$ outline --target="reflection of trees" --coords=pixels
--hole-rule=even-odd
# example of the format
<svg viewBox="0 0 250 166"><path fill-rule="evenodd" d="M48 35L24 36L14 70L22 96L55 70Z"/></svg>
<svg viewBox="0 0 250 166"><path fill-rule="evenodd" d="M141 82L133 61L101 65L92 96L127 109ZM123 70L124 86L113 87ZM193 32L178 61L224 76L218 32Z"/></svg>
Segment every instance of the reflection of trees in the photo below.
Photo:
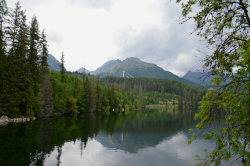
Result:
<svg viewBox="0 0 250 166"><path fill-rule="evenodd" d="M190 112L186 111L170 114L165 111L161 112L154 110L145 110L141 111L133 111L125 113L123 112L113 112L109 115L100 113L89 113L80 115L77 117L62 117L38 120L34 122L20 123L19 124L11 123L4 127L0 128L0 165L8 166L9 165L30 165L31 163L42 166L47 155L52 153L55 149L58 152L57 157L57 165L60 165L60 159L62 152L62 148L65 142L80 140L81 142L80 146L81 151L85 149L88 139L93 139L101 131L106 134L112 136L113 133L124 133L122 140L125 139L127 134L160 133L175 132L185 127L189 127L195 123L192 117L194 117L194 111Z"/></svg>

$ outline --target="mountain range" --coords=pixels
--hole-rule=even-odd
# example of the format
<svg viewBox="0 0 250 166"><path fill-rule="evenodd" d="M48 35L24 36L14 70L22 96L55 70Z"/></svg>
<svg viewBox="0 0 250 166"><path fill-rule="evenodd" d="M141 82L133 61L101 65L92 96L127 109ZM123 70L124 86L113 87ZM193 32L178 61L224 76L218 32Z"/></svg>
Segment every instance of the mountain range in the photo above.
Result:
<svg viewBox="0 0 250 166"><path fill-rule="evenodd" d="M108 76L106 75L118 77L123 77L123 70L125 70L125 77L131 77L131 75L134 77L141 77L154 78L158 78L174 80L188 84L192 85L196 84L192 82L183 78L181 78L168 71L166 71L160 67L155 64L144 62L142 61L138 58L131 57L126 59L122 61L118 59L116 60L112 60L108 61L94 71L90 71L90 74L98 75L101 77Z"/></svg>
<svg viewBox="0 0 250 166"><path fill-rule="evenodd" d="M206 77L208 74L208 72L195 72L189 71L181 78L183 78L187 80L191 81L197 84L204 85L202 86L207 86L214 85L210 83L209 80L211 80L211 79L215 77L213 76ZM226 82L222 82L221 85L224 85L230 82L231 80L232 79L228 79Z"/></svg>
<svg viewBox="0 0 250 166"><path fill-rule="evenodd" d="M185 83L191 85L195 85L200 83L197 80L193 78L192 74L194 74L196 78L198 74L194 72L189 71L183 78L181 78L174 74L168 71L166 71L160 67L155 64L144 62L142 61L138 58L131 57L126 59L122 61L118 59L116 60L112 60L108 61L94 71L90 71L86 69L85 70L86 73L89 73L93 75L98 75L101 77L108 76L123 77L123 73L122 69L123 69L127 72L125 72L125 77L131 77L131 75L134 77L158 78L174 80ZM49 55L48 60L49 68L54 70L56 71L60 71L60 66L59 68L60 63L55 57L50 54ZM83 72L83 67L77 70L75 71L77 72Z"/></svg>

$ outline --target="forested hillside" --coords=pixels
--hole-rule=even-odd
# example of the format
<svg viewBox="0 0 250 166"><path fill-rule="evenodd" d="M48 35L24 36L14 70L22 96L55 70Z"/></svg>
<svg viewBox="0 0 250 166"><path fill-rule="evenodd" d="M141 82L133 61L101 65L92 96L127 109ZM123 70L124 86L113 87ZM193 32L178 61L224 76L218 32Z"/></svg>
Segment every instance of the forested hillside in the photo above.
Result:
<svg viewBox="0 0 250 166"><path fill-rule="evenodd" d="M190 107L194 107L198 106L198 103L206 93L205 89L195 88L180 82L173 80L164 79L148 78L132 78L112 77L107 76L105 77L100 79L100 84L105 85L109 85L113 84L123 90L127 92L142 92L142 94L145 92L149 92L166 93L171 94L177 96L190 105Z"/></svg>
<svg viewBox="0 0 250 166"><path fill-rule="evenodd" d="M60 63L53 55L49 54L48 55L48 61L49 69L51 69L55 71L60 71Z"/></svg>

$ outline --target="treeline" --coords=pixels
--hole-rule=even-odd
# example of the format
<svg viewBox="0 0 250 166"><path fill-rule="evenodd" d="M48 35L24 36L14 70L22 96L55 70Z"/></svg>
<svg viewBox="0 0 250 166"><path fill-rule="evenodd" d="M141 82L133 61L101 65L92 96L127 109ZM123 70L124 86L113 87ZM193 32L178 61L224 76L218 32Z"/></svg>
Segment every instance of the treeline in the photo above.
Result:
<svg viewBox="0 0 250 166"><path fill-rule="evenodd" d="M161 79L140 77L138 78L131 78L115 77L111 77L107 76L105 77L100 79L100 83L101 85L105 85L107 86L113 84L116 88L117 91L134 92L141 92L144 96L144 94L148 96L145 92L155 92L160 94L167 93L177 96L179 101L181 100L184 101L186 109L187 108L192 107L196 107L206 93L205 89L195 88L180 82L173 80ZM156 96L158 95L156 94L148 94L152 99L150 100L159 101ZM166 98L171 99L176 98L170 95Z"/></svg>

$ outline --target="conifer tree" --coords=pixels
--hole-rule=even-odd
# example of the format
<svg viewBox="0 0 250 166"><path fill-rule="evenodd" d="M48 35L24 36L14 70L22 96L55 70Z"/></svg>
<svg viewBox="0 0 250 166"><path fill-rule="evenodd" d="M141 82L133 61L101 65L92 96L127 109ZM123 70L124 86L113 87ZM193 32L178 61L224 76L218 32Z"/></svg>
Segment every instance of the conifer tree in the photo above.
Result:
<svg viewBox="0 0 250 166"><path fill-rule="evenodd" d="M84 90L85 94L84 92L85 107L85 111L90 111L91 107L91 95L90 82L88 78L88 76L86 76L85 85L84 86Z"/></svg>
<svg viewBox="0 0 250 166"><path fill-rule="evenodd" d="M64 61L65 63L64 58L64 53L62 52L61 62L60 67L61 81L63 83L65 83L65 72Z"/></svg>
<svg viewBox="0 0 250 166"><path fill-rule="evenodd" d="M118 103L115 91L114 85L112 83L111 88L111 104L112 102L111 108L115 109L118 108Z"/></svg>
<svg viewBox="0 0 250 166"><path fill-rule="evenodd" d="M95 88L92 82L90 85L90 93L91 91L90 96L90 110L88 111L92 112L96 111L96 93Z"/></svg>
<svg viewBox="0 0 250 166"><path fill-rule="evenodd" d="M75 76L74 79L74 86L73 97L76 98L77 98L77 97L79 93L79 87L78 76Z"/></svg>
<svg viewBox="0 0 250 166"><path fill-rule="evenodd" d="M48 73L48 66L49 68L48 61L48 50L47 46L48 48L47 41L45 31L46 30L43 30L41 36L41 41L40 39L41 47L41 64L42 74L44 73Z"/></svg>
<svg viewBox="0 0 250 166"><path fill-rule="evenodd" d="M53 102L52 91L52 85L50 81L49 75L48 64L48 55L47 42L46 37L44 29L41 35L41 49L42 47L41 56L41 73L42 79L41 88L43 108L43 116L51 116L54 108Z"/></svg>
<svg viewBox="0 0 250 166"><path fill-rule="evenodd" d="M31 86L31 80L29 76L29 66L27 60L28 48L29 44L28 33L28 27L26 23L26 19L25 12L21 10L21 5L20 7L19 1L16 5L15 9L11 10L9 14L10 19L8 21L8 25L6 28L6 38L9 45L6 67L8 74L5 80L8 84L8 88L6 90L6 100L5 102L9 103L8 109L10 116L16 116L20 113L22 114L26 114L28 109L31 108L33 102L32 97L33 99L33 90Z"/></svg>
<svg viewBox="0 0 250 166"><path fill-rule="evenodd" d="M108 102L108 106L110 106L110 109L113 109L112 105L113 106L112 96L111 92L111 88L109 87L108 86L107 91L106 96L107 94L106 98Z"/></svg>
<svg viewBox="0 0 250 166"><path fill-rule="evenodd" d="M40 74L38 66L40 65L39 62L39 54L38 56L40 43L39 27L37 19L35 15L34 15L31 21L30 30L30 45L29 50L28 61L30 68L30 77L32 78L33 84L33 89L35 97L37 96L40 91Z"/></svg>
<svg viewBox="0 0 250 166"><path fill-rule="evenodd" d="M182 97L179 97L178 100L178 109L181 110L183 109L183 101Z"/></svg>
<svg viewBox="0 0 250 166"><path fill-rule="evenodd" d="M85 110L85 72L83 72L82 77L82 83L80 91L77 98L77 103L78 111L80 112L84 112Z"/></svg>
<svg viewBox="0 0 250 166"><path fill-rule="evenodd" d="M7 14L7 9L2 6L0 6L0 12L1 16L0 20L1 24L0 35L0 113L3 112L4 104L5 103L4 101L6 98L6 90L8 83L7 85L6 78L7 75L6 70L7 72L6 67L7 63L6 59L7 59L5 48L6 48L6 44L5 40L4 29L2 26L4 22L6 14ZM7 3L4 0L2 1L2 3Z"/></svg>
<svg viewBox="0 0 250 166"><path fill-rule="evenodd" d="M100 111L101 109L101 103L100 98L101 100L100 95L99 82L99 77L96 84L96 110Z"/></svg>

